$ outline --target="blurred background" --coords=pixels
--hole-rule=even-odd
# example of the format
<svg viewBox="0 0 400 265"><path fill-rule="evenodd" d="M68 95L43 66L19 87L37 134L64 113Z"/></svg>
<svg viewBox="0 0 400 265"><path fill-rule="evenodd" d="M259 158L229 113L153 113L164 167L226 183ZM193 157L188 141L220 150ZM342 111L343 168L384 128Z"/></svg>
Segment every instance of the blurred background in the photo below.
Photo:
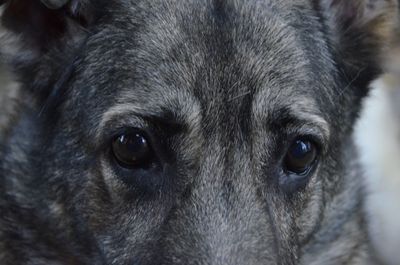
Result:
<svg viewBox="0 0 400 265"><path fill-rule="evenodd" d="M362 165L365 173L368 196L365 204L369 222L369 229L373 243L378 253L387 265L400 265L400 257L399 253L400 249L400 46L398 41L395 48L388 54L387 65L387 73L372 84L373 89L365 102L361 117L356 127L354 135L355 140L358 146Z"/></svg>

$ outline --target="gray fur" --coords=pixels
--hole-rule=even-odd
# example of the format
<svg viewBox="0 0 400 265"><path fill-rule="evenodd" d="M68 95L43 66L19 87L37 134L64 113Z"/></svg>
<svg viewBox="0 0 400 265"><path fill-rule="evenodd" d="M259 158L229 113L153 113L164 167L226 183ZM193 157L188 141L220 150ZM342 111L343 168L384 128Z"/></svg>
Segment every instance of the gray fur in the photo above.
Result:
<svg viewBox="0 0 400 265"><path fill-rule="evenodd" d="M22 92L16 120L3 127L9 133L1 139L0 166L0 264L365 264L371 260L362 209L363 187L351 136L353 126L369 83L380 71L378 55L389 40L395 3L390 1L372 7L365 1L321 1L158 0L73 1L62 9L70 15L64 21L63 14L32 3L30 7L53 25L38 22L47 38L45 43L35 34L29 34L31 26L17 27L13 12L19 8L18 1L5 7L2 21L3 39L3 54L20 79ZM126 184L110 158L108 140L119 130L132 127L148 130L164 150L162 173L150 175L146 183ZM316 138L321 146L319 163L304 189L288 195L280 186L282 160L291 141L300 134ZM352 46L355 39L360 46Z"/></svg>

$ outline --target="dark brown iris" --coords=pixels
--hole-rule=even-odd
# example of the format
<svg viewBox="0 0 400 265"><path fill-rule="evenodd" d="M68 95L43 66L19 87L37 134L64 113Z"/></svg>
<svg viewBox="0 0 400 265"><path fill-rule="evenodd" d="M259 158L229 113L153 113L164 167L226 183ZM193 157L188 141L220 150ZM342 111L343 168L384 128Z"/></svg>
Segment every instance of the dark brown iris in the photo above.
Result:
<svg viewBox="0 0 400 265"><path fill-rule="evenodd" d="M286 155L285 160L285 166L287 170L293 173L301 175L302 174L306 174L310 170L314 163L317 157L317 147L312 141L304 139L296 139L291 145Z"/></svg>
<svg viewBox="0 0 400 265"><path fill-rule="evenodd" d="M112 144L112 151L116 159L121 166L126 167L132 168L137 167L148 164L152 156L152 150L148 141L146 137L142 133L138 132L122 134L115 138Z"/></svg>

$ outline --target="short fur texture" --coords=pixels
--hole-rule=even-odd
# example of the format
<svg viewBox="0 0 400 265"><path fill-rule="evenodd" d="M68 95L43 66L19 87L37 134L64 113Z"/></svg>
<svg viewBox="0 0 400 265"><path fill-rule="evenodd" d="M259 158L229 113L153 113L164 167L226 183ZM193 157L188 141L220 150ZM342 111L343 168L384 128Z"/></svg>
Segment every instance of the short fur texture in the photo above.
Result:
<svg viewBox="0 0 400 265"><path fill-rule="evenodd" d="M3 55L22 84L14 117L4 126L0 154L0 264L6 264L289 264L366 264L372 260L364 227L365 220L362 208L363 186L351 135L363 98L368 92L368 85L380 72L379 56L390 42L393 26L396 21L397 1L379 0L302 0L298 1L240 0L162 0L70 1L60 9L49 9L38 1L10 0L3 5L1 37ZM161 161L155 170L125 170L117 165L110 154L110 141L119 131L139 127L148 133ZM319 160L304 189L289 192L281 186L287 176L282 169L283 159L290 144L298 136L308 136L320 144Z"/></svg>

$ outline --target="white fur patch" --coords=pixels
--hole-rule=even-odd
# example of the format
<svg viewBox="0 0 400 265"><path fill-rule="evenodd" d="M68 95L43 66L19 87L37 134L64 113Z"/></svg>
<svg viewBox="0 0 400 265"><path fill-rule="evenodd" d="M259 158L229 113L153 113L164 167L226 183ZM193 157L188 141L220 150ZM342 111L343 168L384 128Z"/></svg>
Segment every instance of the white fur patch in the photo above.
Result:
<svg viewBox="0 0 400 265"><path fill-rule="evenodd" d="M366 209L369 216L369 228L372 238L373 243L378 253L388 265L396 265L400 264L400 163L400 114L395 109L393 98L394 93L400 93L400 85L392 82L392 87L382 79L376 82L370 97L367 99L361 119L358 124L355 133L356 141L360 151L362 165L363 165L366 172L366 181L369 194L366 205Z"/></svg>

